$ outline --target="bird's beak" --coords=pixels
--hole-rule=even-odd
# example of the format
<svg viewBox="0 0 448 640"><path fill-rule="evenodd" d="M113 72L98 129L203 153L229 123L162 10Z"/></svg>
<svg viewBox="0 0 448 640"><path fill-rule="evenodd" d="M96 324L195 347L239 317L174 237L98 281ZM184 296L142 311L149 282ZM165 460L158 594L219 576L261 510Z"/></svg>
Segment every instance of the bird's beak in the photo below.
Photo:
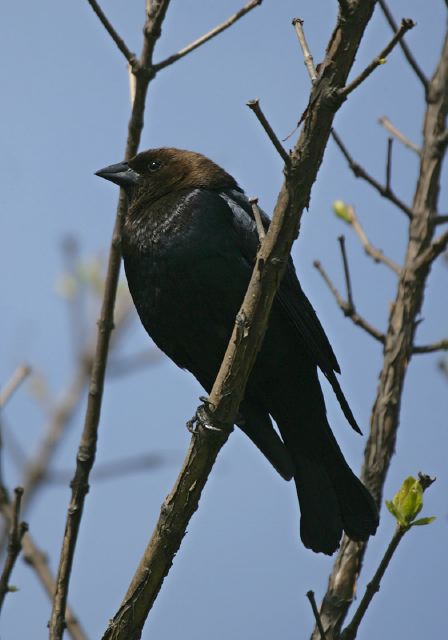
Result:
<svg viewBox="0 0 448 640"><path fill-rule="evenodd" d="M127 162L121 162L121 163L110 165L98 171L94 174L112 182L126 188L127 187L136 185L140 182L141 176L135 171L129 167Z"/></svg>

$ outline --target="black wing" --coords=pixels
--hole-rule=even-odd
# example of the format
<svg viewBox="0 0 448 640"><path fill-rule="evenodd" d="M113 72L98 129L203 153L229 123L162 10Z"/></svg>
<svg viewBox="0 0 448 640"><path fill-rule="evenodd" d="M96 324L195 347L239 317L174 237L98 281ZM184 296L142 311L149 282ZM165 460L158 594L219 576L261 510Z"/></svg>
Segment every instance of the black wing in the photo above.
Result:
<svg viewBox="0 0 448 640"><path fill-rule="evenodd" d="M311 304L302 290L291 257L276 297L276 301L286 314L295 327L310 358L321 370L329 381L344 413L349 423L355 431L362 433L355 419L336 377L335 372L340 373L340 367L332 348L321 324ZM227 203L233 214L233 225L235 229L240 250L248 262L253 265L259 242L255 223L251 206L243 192L236 190L223 191L220 195ZM265 213L261 211L263 223L267 230L271 221Z"/></svg>

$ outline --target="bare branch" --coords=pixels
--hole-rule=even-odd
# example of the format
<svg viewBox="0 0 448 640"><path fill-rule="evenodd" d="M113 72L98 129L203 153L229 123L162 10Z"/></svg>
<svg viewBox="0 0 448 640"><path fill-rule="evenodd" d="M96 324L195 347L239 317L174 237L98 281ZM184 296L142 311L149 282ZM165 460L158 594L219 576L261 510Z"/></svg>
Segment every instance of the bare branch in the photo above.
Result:
<svg viewBox="0 0 448 640"><path fill-rule="evenodd" d="M434 224L436 225L448 223L448 215L439 215L434 218Z"/></svg>
<svg viewBox="0 0 448 640"><path fill-rule="evenodd" d="M103 301L98 326L98 333L95 356L93 363L85 421L77 456L75 474L71 484L72 489L71 498L67 513L66 524L60 557L51 617L49 623L49 640L61 640L65 625L64 618L72 564L85 500L89 487L89 475L94 463L105 375L111 332L113 328L113 318L121 261L121 235L123 221L127 207L127 199L121 188L110 249ZM126 144L125 159L132 157L137 151L143 126L143 116L149 82L153 75L138 72L135 99L133 103ZM161 26L169 4L169 0L155 0L147 5L147 17L144 29L144 42L140 62L140 69L151 69L154 47L161 33Z"/></svg>
<svg viewBox="0 0 448 640"><path fill-rule="evenodd" d="M21 500L23 493L23 487L17 487L15 490L15 497L12 509L12 521L7 554L4 567L0 579L0 612L6 595L11 589L9 583L13 568L22 548L22 538L28 528L27 524L23 522L19 522Z"/></svg>
<svg viewBox="0 0 448 640"><path fill-rule="evenodd" d="M338 239L340 246L341 254L343 263L345 280L346 281L347 301L348 307L354 312L354 305L352 291L351 281L345 244L345 238L342 234Z"/></svg>
<svg viewBox="0 0 448 640"><path fill-rule="evenodd" d="M391 189L388 190L385 186L381 184L369 174L367 172L363 167L354 161L338 134L333 129L332 136L345 158L351 170L355 176L361 178L367 182L383 197L389 200L405 213L410 220L413 214L412 209L409 207L398 198Z"/></svg>
<svg viewBox="0 0 448 640"><path fill-rule="evenodd" d="M22 552L22 556L26 563L30 565L51 601L55 591L55 581L48 567L47 556L37 547L29 533L26 530L22 535L21 542ZM65 619L66 618L67 631L73 640L88 640L71 608L67 606ZM3 489L1 504L0 503L1 512L9 526L12 527L15 518L13 506L9 500ZM19 525L19 534L22 528Z"/></svg>
<svg viewBox="0 0 448 640"><path fill-rule="evenodd" d="M321 640L326 640L326 636L324 628L323 628L316 602L314 592L310 589L306 594L311 606L315 619L317 627L319 631Z"/></svg>
<svg viewBox="0 0 448 640"><path fill-rule="evenodd" d="M123 40L118 34L99 5L95 0L87 0L87 1L113 40L128 62L131 67L135 70L138 64L138 60L135 54L131 52Z"/></svg>
<svg viewBox="0 0 448 640"><path fill-rule="evenodd" d="M438 342L426 345L418 345L413 347L413 354L422 354L431 353L439 351L448 351L448 339L445 339Z"/></svg>
<svg viewBox="0 0 448 640"><path fill-rule="evenodd" d="M448 34L446 32L438 64L427 92L431 97L427 102L423 125L423 138L418 175L412 206L413 215L410 223L408 244L394 302L391 306L384 346L384 359L370 422L371 427L365 450L361 479L371 492L378 504L380 504L385 480L396 446L402 392L414 340L416 323L422 307L429 268L416 269L416 259L424 254L431 243L434 231L434 214L438 209L440 190L440 180L443 157L434 142L443 131L448 113ZM344 538L333 567L326 594L320 609L321 618L328 637L332 639L339 637L342 623L355 596L357 583L367 545ZM313 632L313 640L319 640L318 629Z"/></svg>
<svg viewBox="0 0 448 640"><path fill-rule="evenodd" d="M261 243L265 237L266 234L261 217L261 213L258 204L258 199L257 197L249 199L252 209L257 228L257 230L260 242Z"/></svg>
<svg viewBox="0 0 448 640"><path fill-rule="evenodd" d="M392 153L393 138L389 137L387 141L387 146L386 169L386 190L390 192L391 186Z"/></svg>
<svg viewBox="0 0 448 640"><path fill-rule="evenodd" d="M312 55L308 46L305 36L303 28L303 21L299 18L295 18L291 21L294 27L301 47L303 52L304 59L304 63L308 71L312 85L316 81L317 75Z"/></svg>
<svg viewBox="0 0 448 640"><path fill-rule="evenodd" d="M401 267L391 259L384 255L382 251L371 244L363 228L357 217L356 211L354 207L350 207L350 214L351 218L350 223L357 235L364 249L366 254L373 258L376 263L382 263L391 269L395 274L400 275L401 271Z"/></svg>
<svg viewBox="0 0 448 640"><path fill-rule="evenodd" d="M146 349L132 355L110 359L107 375L110 376L116 377L131 373L155 364L163 359L164 355L161 351L156 348L152 349Z"/></svg>
<svg viewBox="0 0 448 640"><path fill-rule="evenodd" d="M399 44L406 58L422 84L426 95L427 94L428 88L428 80L420 68L406 43L404 40L400 40ZM395 32L397 32L398 26L391 13L385 0L377 0L391 28Z"/></svg>
<svg viewBox="0 0 448 640"><path fill-rule="evenodd" d="M413 151L418 155L422 152L418 145L410 140L396 128L386 116L383 116L378 119L378 122L398 140L406 147Z"/></svg>
<svg viewBox="0 0 448 640"><path fill-rule="evenodd" d="M247 101L247 105L254 113L263 127L274 146L285 163L286 167L288 167L290 163L290 158L288 154L283 147L268 121L262 111L258 99Z"/></svg>
<svg viewBox="0 0 448 640"><path fill-rule="evenodd" d="M319 261L314 261L313 265L321 275L334 297L338 305L346 317L350 318L354 324L362 328L377 341L384 344L385 338L384 334L379 331L358 314L353 306L350 306L349 303L344 300Z"/></svg>
<svg viewBox="0 0 448 640"><path fill-rule="evenodd" d="M13 395L18 388L21 384L31 372L31 368L27 365L21 365L15 370L0 392L0 409L2 409Z"/></svg>
<svg viewBox="0 0 448 640"><path fill-rule="evenodd" d="M105 463L96 465L91 475L92 480L96 482L108 480L145 471L152 471L161 467L169 462L169 458L168 454L148 453L128 457ZM73 473L69 470L54 470L47 472L45 478L45 482L51 484L67 484L70 480ZM181 454L174 456L173 454L172 458L178 460Z"/></svg>
<svg viewBox="0 0 448 640"><path fill-rule="evenodd" d="M416 24L410 19L403 19L399 28L389 43L371 63L365 68L363 72L348 85L339 91L339 95L343 100L364 81L365 81L370 74L379 66L385 63L387 57L400 40L402 39L406 32L413 28Z"/></svg>
<svg viewBox="0 0 448 640"><path fill-rule="evenodd" d="M262 4L262 0L252 0L225 21L211 30L207 33L185 47L175 54L170 56L164 60L154 65L154 69L156 72L174 63L213 38L227 29L253 9Z"/></svg>

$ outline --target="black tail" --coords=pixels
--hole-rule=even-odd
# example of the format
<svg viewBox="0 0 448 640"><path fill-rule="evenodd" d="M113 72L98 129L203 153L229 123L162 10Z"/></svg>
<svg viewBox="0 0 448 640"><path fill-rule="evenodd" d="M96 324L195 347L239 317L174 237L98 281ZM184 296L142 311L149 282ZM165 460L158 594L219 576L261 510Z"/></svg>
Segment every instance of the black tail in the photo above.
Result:
<svg viewBox="0 0 448 640"><path fill-rule="evenodd" d="M295 469L294 477L301 510L300 534L304 545L316 552L320 552L330 555L338 548L343 530L353 540L364 541L377 530L378 522L378 512L372 496L348 466L328 424L324 401L316 373L308 371L297 388L295 397L287 396L288 400L282 403L275 417L283 439L294 463Z"/></svg>
<svg viewBox="0 0 448 640"><path fill-rule="evenodd" d="M329 442L328 454L322 463L299 454L296 458L297 469L295 479L301 512L300 534L304 545L316 552L320 552L330 555L337 550L343 530L353 540L364 541L376 532L378 524L378 512L372 497L369 492L348 466L339 449L335 451Z"/></svg>

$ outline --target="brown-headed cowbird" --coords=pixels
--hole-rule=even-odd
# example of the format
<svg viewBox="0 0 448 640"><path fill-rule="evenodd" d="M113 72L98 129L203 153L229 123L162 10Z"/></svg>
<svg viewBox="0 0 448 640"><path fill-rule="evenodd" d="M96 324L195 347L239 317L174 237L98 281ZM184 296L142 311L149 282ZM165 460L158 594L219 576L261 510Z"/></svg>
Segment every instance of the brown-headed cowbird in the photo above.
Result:
<svg viewBox="0 0 448 640"><path fill-rule="evenodd" d="M197 153L171 148L160 148L139 153L132 160L107 167L96 174L123 187L127 193L129 205L124 224L122 246L125 269L130 291L142 323L154 342L179 366L190 371L207 391L211 390L231 334L235 319L249 282L259 241L251 207L244 193L232 177L209 159ZM291 259L274 302L266 335L248 382L236 422L286 480L294 477L301 511L301 536L304 546L330 555L338 548L343 530L353 540L365 540L375 533L378 523L377 509L369 492L349 468L328 424L324 400L317 373L319 367L335 392L346 418L355 430L359 429L335 376L340 369L327 337L310 303L301 288ZM269 218L263 213L264 226L269 226ZM271 417L276 421L280 436L273 426Z"/></svg>

